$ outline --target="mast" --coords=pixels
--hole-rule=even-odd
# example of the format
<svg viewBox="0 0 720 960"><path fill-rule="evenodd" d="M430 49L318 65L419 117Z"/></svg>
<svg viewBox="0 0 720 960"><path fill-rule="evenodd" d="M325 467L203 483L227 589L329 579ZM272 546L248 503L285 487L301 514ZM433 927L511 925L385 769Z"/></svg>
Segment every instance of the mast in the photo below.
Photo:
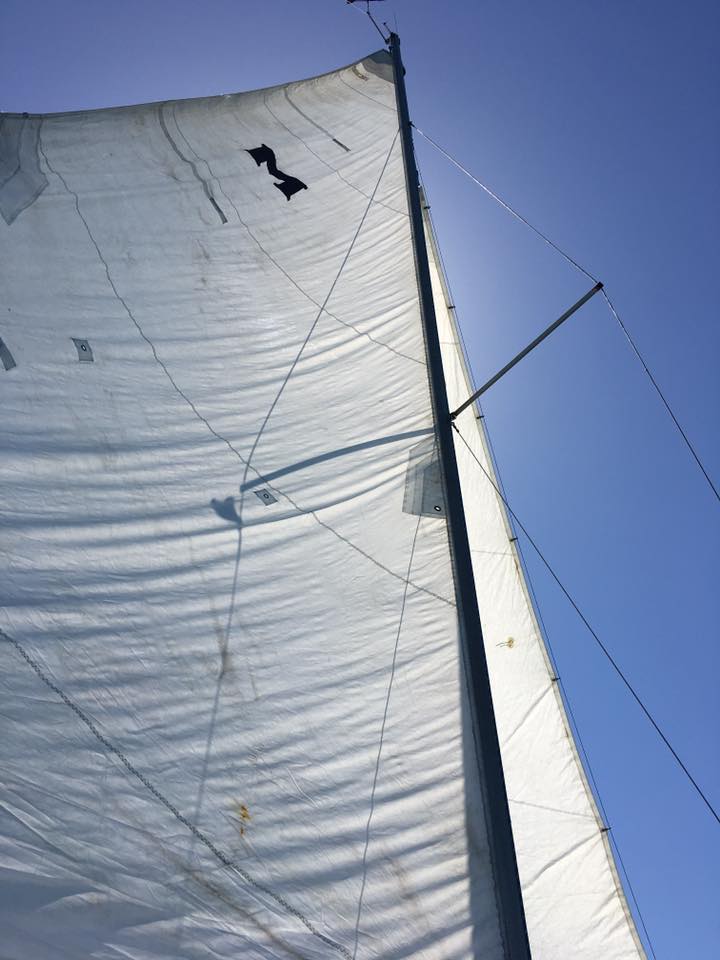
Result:
<svg viewBox="0 0 720 960"><path fill-rule="evenodd" d="M426 346L429 382L445 493L449 543L453 568L461 639L465 647L474 731L479 753L478 758L493 869L498 896L498 904L507 960L530 960L530 951L507 797L493 706L457 464L434 306L423 223L418 179L398 35L390 33L389 47L392 58L398 114L422 323Z"/></svg>

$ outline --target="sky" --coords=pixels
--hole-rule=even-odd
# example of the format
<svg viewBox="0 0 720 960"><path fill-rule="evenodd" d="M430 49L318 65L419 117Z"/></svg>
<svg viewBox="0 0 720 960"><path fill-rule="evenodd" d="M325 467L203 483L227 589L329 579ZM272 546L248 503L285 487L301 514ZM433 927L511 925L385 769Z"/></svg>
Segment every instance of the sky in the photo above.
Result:
<svg viewBox="0 0 720 960"><path fill-rule="evenodd" d="M384 0L371 5L401 35L412 121L606 284L606 288L717 487L720 481L717 289L720 200L720 133L718 127L720 8L716 2L652 0L452 0ZM715 806L720 806L720 655L718 651L720 507L599 295L485 396L484 407L508 500ZM0 6L0 111L49 112L234 92L298 79L346 65L383 44L361 7L336 0L98 2L94 0L4 0ZM612 829L658 960L715 960L720 942L720 829L623 686L568 603L526 544L524 548L539 606ZM418 158L476 380L483 383L592 284L418 137Z"/></svg>

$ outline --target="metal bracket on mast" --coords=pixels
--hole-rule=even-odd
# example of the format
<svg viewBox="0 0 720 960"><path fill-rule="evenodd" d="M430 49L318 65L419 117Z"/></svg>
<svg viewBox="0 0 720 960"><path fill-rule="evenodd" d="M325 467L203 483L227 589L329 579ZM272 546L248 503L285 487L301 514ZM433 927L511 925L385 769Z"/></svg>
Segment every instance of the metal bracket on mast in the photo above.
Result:
<svg viewBox="0 0 720 960"><path fill-rule="evenodd" d="M497 902L506 960L530 960L530 951L507 796L491 692L457 463L433 295L417 172L398 35L391 31L388 45L392 58L400 133L422 325L425 337L429 384L437 438L437 446L444 489L449 541L453 568L461 642L464 646L480 777Z"/></svg>
<svg viewBox="0 0 720 960"><path fill-rule="evenodd" d="M603 288L602 281L598 283L538 336L497 373L474 393L461 405L449 414L452 421L469 406L475 402L480 396L500 379L521 360L526 356L599 291Z"/></svg>
<svg viewBox="0 0 720 960"><path fill-rule="evenodd" d="M390 44L392 35L389 30L386 23L383 24L388 30L389 36L386 37L383 33L370 11L370 2L384 2L384 0L346 0L347 5L351 5L357 2L365 2L366 6L366 13L369 18L386 44Z"/></svg>

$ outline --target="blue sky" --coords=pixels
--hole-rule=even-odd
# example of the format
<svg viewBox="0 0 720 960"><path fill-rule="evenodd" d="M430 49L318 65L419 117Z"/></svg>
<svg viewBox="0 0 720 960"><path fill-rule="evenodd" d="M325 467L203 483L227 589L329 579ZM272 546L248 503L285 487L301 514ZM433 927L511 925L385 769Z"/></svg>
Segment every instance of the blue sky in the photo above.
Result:
<svg viewBox="0 0 720 960"><path fill-rule="evenodd" d="M603 281L717 485L720 480L717 276L720 203L718 114L720 9L716 3L639 0L456 1L388 0L372 6L401 32L412 118L417 124ZM717 580L720 508L599 296L487 395L485 409L509 500L710 797L720 805L718 602ZM4 0L0 12L0 110L42 112L205 95L255 88L320 73L359 58L381 44L367 18L341 0L311 0L102 3L78 0ZM720 941L720 830L628 695L563 597L527 551L540 606L612 826L659 960L716 958ZM591 285L419 139L418 156L476 377L484 381Z"/></svg>

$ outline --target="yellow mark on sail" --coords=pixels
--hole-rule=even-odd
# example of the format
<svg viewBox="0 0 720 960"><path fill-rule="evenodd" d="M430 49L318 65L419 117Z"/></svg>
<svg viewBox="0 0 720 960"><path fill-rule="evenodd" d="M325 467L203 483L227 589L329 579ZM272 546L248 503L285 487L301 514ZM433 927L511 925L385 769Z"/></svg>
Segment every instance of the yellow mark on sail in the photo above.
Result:
<svg viewBox="0 0 720 960"><path fill-rule="evenodd" d="M238 829L241 836L245 836L245 829L252 817L246 804L235 801L233 805L233 813L239 822Z"/></svg>

